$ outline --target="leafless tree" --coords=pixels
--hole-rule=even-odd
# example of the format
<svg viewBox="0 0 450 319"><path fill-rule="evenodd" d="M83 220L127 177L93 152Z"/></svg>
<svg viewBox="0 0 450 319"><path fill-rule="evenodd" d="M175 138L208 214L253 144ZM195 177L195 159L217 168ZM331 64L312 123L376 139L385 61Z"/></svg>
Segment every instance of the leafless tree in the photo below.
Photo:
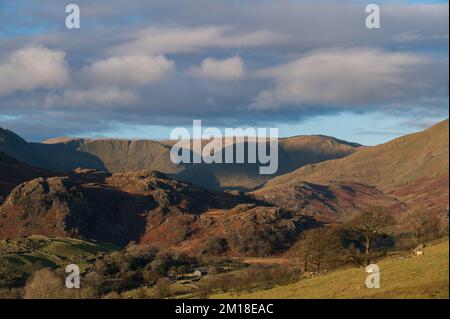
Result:
<svg viewBox="0 0 450 319"><path fill-rule="evenodd" d="M385 208L379 207L373 207L364 211L342 226L340 233L342 247L347 256L350 261L364 267L370 264L375 260L381 257L384 253L382 250L376 249L376 241L382 237L387 227L393 225L394 221L392 216Z"/></svg>
<svg viewBox="0 0 450 319"><path fill-rule="evenodd" d="M438 219L423 211L419 210L416 210L406 215L406 222L409 226L412 231L414 238L414 242L415 248L423 245L427 241L432 239L437 235L439 228L439 223Z"/></svg>
<svg viewBox="0 0 450 319"><path fill-rule="evenodd" d="M319 229L315 229L305 232L303 241L300 243L300 247L299 256L303 259L304 265L304 271L308 271L310 265L314 265L314 272L320 272L323 268L324 263L335 253L335 245L336 241L333 237L333 233L330 229L324 228Z"/></svg>
<svg viewBox="0 0 450 319"><path fill-rule="evenodd" d="M170 283L169 279L165 278L160 278L157 282L154 289L155 298L158 299L164 299L170 296L171 294L171 290Z"/></svg>

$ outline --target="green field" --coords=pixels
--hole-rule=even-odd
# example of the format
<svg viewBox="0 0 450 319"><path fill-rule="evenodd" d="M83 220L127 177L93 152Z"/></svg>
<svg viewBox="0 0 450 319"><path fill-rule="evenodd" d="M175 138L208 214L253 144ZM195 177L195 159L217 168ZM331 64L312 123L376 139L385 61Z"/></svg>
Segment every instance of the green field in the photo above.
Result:
<svg viewBox="0 0 450 319"><path fill-rule="evenodd" d="M30 237L4 240L0 240L0 262L6 263L10 267L19 268L31 274L38 263L44 266L52 268L63 267L71 263L77 263L82 271L91 265L100 254L109 252L118 249L112 245L102 243L85 241L77 239L67 238L48 238L44 236L28 236Z"/></svg>
<svg viewBox="0 0 450 319"><path fill-rule="evenodd" d="M262 290L249 293L245 292L237 296L233 294L223 294L213 295L212 298L253 298L257 299L274 298L299 299L356 298L449 298L449 243L446 241L426 248L423 256L411 257L392 257L379 262L381 277L380 289L369 289L365 287L365 279L367 274L363 268L352 268L344 269L302 280L295 283L266 290Z"/></svg>

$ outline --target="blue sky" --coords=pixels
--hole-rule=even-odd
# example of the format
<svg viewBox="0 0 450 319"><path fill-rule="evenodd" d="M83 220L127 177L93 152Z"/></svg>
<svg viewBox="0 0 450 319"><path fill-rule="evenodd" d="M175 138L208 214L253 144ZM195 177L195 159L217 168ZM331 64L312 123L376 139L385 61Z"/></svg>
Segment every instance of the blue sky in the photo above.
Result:
<svg viewBox="0 0 450 319"><path fill-rule="evenodd" d="M168 139L172 128L179 126L191 127L193 119L202 119L204 126L231 127L278 127L281 135L322 134L367 145L382 143L398 136L420 130L448 117L448 1L377 1L381 9L381 29L369 30L364 26L366 1L220 0L195 0L75 1L81 8L81 27L78 31L65 28L65 3L55 0L3 0L0 5L0 126L8 128L30 140L37 141L57 136L75 136Z"/></svg>

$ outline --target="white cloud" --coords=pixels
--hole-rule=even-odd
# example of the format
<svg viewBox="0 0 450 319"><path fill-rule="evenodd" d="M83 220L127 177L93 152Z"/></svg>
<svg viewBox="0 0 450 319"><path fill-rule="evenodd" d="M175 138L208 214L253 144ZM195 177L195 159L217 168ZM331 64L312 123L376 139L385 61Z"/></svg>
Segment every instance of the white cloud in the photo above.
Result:
<svg viewBox="0 0 450 319"><path fill-rule="evenodd" d="M412 53L384 51L380 49L362 48L353 48L351 49L334 49L315 51L305 55L292 62L275 67L262 70L257 73L258 77L272 79L275 84L272 88L261 92L256 98L252 107L258 109L277 108L284 105L298 106L319 104L331 106L335 105L342 106L373 105L381 101L395 102L400 99L406 99L432 87L435 81L441 87L443 78L437 74L432 74L433 67L431 59L424 56Z"/></svg>
<svg viewBox="0 0 450 319"><path fill-rule="evenodd" d="M128 35L128 41L113 48L112 51L114 54L125 55L131 52L135 54L156 54L197 52L207 48L232 48L257 47L285 43L291 38L289 36L264 30L242 33L233 32L232 27L216 26L205 26L201 27L180 27L176 28L162 27L150 27L138 32L133 32Z"/></svg>
<svg viewBox="0 0 450 319"><path fill-rule="evenodd" d="M243 60L239 56L234 57L222 60L218 60L213 58L207 58L203 60L200 66L191 68L189 71L189 74L196 77L219 80L225 81L230 80L238 80L243 78L245 73L245 69Z"/></svg>
<svg viewBox="0 0 450 319"><path fill-rule="evenodd" d="M19 91L29 91L37 89L49 89L63 86L69 79L70 68L65 61L65 53L60 51L51 50L44 47L27 47L13 53L3 60L0 60L0 95L7 95Z"/></svg>
<svg viewBox="0 0 450 319"><path fill-rule="evenodd" d="M87 89L67 89L60 95L48 95L45 102L46 107L62 106L60 105L69 106L80 106L85 107L93 105L106 106L129 105L134 103L138 100L138 96L133 90L123 89L113 86L100 86Z"/></svg>
<svg viewBox="0 0 450 319"><path fill-rule="evenodd" d="M111 85L122 85L126 86L131 85L143 85L147 83L161 80L175 68L175 62L167 59L161 55L157 56L133 56L113 57L99 61L83 69L82 73L84 78L88 81L102 85L110 84Z"/></svg>
<svg viewBox="0 0 450 319"><path fill-rule="evenodd" d="M66 88L63 92L47 96L45 103L46 107L72 106L89 107L93 105L102 106L111 106L134 105L140 101L139 88L146 84L159 81L166 77L175 67L175 62L167 59L161 55L156 56L131 56L113 57L102 60L82 68L78 81L74 81L70 87Z"/></svg>

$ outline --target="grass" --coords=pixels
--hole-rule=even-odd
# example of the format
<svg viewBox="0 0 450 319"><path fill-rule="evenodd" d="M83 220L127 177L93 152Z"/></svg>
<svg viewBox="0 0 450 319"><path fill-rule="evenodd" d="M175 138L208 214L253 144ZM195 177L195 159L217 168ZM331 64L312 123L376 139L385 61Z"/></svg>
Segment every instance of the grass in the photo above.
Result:
<svg viewBox="0 0 450 319"><path fill-rule="evenodd" d="M352 268L344 269L302 280L285 286L281 286L268 290L262 290L249 293L244 293L238 296L231 294L218 294L211 297L219 299L226 298L239 298L262 299L268 298L299 299L352 299L375 298L449 298L449 243L446 241L426 248L423 256L411 257L392 257L379 262L381 281L379 289L369 289L365 287L365 281L367 274L363 268Z"/></svg>

